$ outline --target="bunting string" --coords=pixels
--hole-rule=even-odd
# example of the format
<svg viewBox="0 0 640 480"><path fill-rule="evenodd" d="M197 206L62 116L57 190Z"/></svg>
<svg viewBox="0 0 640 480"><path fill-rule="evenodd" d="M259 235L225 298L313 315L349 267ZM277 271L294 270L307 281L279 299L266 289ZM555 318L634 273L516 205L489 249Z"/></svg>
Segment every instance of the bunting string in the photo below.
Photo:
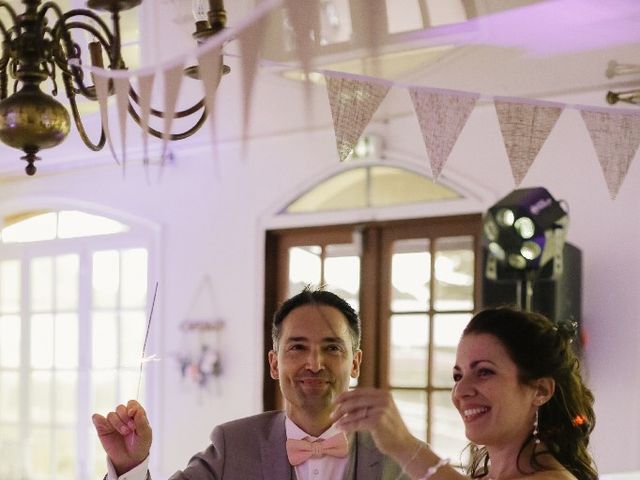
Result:
<svg viewBox="0 0 640 480"><path fill-rule="evenodd" d="M248 140L252 94L259 67L291 68L291 65L260 59L259 51L264 38L267 15L284 5L297 43L295 50L304 72L311 71L324 75L336 139L338 160L345 160L368 125L390 89L405 89L410 96L421 131L434 182L439 177L456 142L475 106L481 101L493 102L516 187L523 181L563 111L569 109L579 110L594 147L611 198L615 200L640 145L640 113L634 110L550 102L528 98L510 98L473 92L450 90L383 79L378 77L318 69L312 69L313 51L308 42L316 27L295 0L264 0L232 29L226 29L187 53L156 67L129 71L104 69L78 64L76 60L69 62L93 74L105 131L113 157L124 165L126 157L125 126L119 125L122 139L120 161L111 140L107 111L108 79L114 79L118 96L119 122L123 121L125 87L136 77L141 87L139 94L144 125L147 121L154 75L164 76L164 108L174 112L182 84L184 58L191 56L198 58L203 75L203 90L210 119L211 141L214 149L217 142L214 123L216 86L220 79L215 69L205 67L204 62L213 62L217 67L220 52L227 41L239 39L241 55L237 57L242 64L243 144ZM172 118L167 115L163 127L163 153L166 153ZM372 37L370 47L373 52L379 47ZM145 159L147 152L147 138L143 137ZM318 5L316 0L309 5Z"/></svg>

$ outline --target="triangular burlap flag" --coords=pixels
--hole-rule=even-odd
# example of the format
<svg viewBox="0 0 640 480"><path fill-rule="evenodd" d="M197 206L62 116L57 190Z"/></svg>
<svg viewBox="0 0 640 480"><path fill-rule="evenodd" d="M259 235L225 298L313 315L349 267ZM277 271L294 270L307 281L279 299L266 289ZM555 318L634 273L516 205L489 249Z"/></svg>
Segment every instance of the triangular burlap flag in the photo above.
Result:
<svg viewBox="0 0 640 480"><path fill-rule="evenodd" d="M631 163L640 145L640 114L633 112L611 112L584 110L580 112L591 137L611 198L615 199L626 176Z"/></svg>
<svg viewBox="0 0 640 480"><path fill-rule="evenodd" d="M313 60L315 52L315 45L320 41L320 20L321 16L320 3L318 0L284 0L285 8L285 14L290 24L295 36L295 41L296 51L302 67L305 81L304 86L304 101L307 123L311 123L313 109L312 94L312 83L309 79L309 75L313 66Z"/></svg>
<svg viewBox="0 0 640 480"><path fill-rule="evenodd" d="M373 115L386 95L390 87L382 84L325 75L337 146L340 161L344 161L350 154L358 139L370 121Z"/></svg>
<svg viewBox="0 0 640 480"><path fill-rule="evenodd" d="M242 133L243 143L246 139L248 134L249 117L250 118L252 94L261 47L263 43L267 25L267 17L263 16L250 26L240 33L239 42L242 65L243 107L243 129Z"/></svg>
<svg viewBox="0 0 640 480"><path fill-rule="evenodd" d="M442 92L424 88L417 87L408 89L410 94L422 133L430 162L433 180L436 180L440 174L456 141L468 119L480 95L476 94L460 92Z"/></svg>
<svg viewBox="0 0 640 480"><path fill-rule="evenodd" d="M140 124L143 147L143 161L145 165L148 165L149 160L148 155L148 141L149 135L148 130L151 108L151 100L153 84L155 79L155 73L147 73L149 74L141 75L138 79L138 102L140 110Z"/></svg>
<svg viewBox="0 0 640 480"><path fill-rule="evenodd" d="M544 102L526 102L522 101L496 98L494 102L503 138L515 183L517 187L524 178L563 110L563 105Z"/></svg>
<svg viewBox="0 0 640 480"><path fill-rule="evenodd" d="M164 84L165 92L163 136L162 155L163 164L167 153L168 143L171 139L171 129L176 109L176 105L181 83L183 78L183 64L177 64L172 66L163 72L164 76Z"/></svg>
<svg viewBox="0 0 640 480"><path fill-rule="evenodd" d="M312 61L314 54L314 45L320 41L320 19L321 13L319 0L284 0L285 10L286 17L294 33L296 50L299 57L305 74L310 73Z"/></svg>
<svg viewBox="0 0 640 480"><path fill-rule="evenodd" d="M94 73L94 81L101 117L102 129L113 157L116 163L120 164L120 162L114 148L109 127L108 103L109 91L109 84L110 80L108 77L104 76L99 73Z"/></svg>
<svg viewBox="0 0 640 480"><path fill-rule="evenodd" d="M223 64L221 47L219 46L214 48L202 51L198 58L200 78L202 82L205 96L205 107L207 110L213 150L215 165L218 163L216 120L216 113L215 108L217 89L221 80Z"/></svg>
<svg viewBox="0 0 640 480"><path fill-rule="evenodd" d="M130 88L129 79L125 77L118 77L113 79L116 98L118 117L120 128L120 137L123 174L124 174L126 166L126 129L128 113L129 99L129 90Z"/></svg>

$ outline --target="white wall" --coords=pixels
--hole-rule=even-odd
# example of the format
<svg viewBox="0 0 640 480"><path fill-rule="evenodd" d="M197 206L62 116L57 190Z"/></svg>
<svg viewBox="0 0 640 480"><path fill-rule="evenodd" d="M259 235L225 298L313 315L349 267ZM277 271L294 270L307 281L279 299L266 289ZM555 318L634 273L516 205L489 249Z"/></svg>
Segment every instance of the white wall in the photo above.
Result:
<svg viewBox="0 0 640 480"><path fill-rule="evenodd" d="M265 137L249 143L246 158L242 158L238 143L226 143L219 146L220 162L215 169L209 148L189 154L177 150L176 163L165 166L160 176L156 167L150 168L148 181L140 167L129 167L125 178L115 165L28 178L1 184L0 203L17 203L34 195L73 199L99 204L149 220L162 226L158 303L150 353L160 354L162 362L148 366L147 377L161 394L150 413L154 426L154 478L165 478L186 463L190 454L206 446L209 430L219 422L257 412L261 409L263 292L263 230L276 208L336 162L334 133L327 128L307 134L299 133ZM569 240L583 250L583 320L589 339L586 351L587 378L596 396L597 425L593 438L593 450L602 473L640 469L640 412L640 384L636 370L640 362L640 303L637 298L640 284L640 223L636 214L640 190L640 164L634 163L616 201L610 199L587 133L576 111L565 111L522 186L545 186L557 198L566 200L570 207ZM187 314L203 275L212 276L217 314L226 321L222 346L223 374L219 383L220 395L199 395L197 390L184 384L171 355L180 348L181 336L178 326ZM514 188L494 113L487 105L475 109L445 168L443 176L477 183L482 194L474 211L481 211ZM416 120L410 115L398 117L390 123L374 123L371 128L386 135L389 157L395 153L427 169ZM415 208L414 217L443 213L435 207Z"/></svg>

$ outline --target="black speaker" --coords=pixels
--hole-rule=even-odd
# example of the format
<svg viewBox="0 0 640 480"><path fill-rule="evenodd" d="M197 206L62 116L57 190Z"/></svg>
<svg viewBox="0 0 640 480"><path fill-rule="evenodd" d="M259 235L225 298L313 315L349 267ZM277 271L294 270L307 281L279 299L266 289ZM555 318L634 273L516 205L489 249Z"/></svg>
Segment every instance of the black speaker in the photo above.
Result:
<svg viewBox="0 0 640 480"><path fill-rule="evenodd" d="M557 322L567 320L577 322L580 326L581 312L581 305L582 255L581 250L565 241L563 249L563 254L561 272L555 279L539 278L533 282L533 293L531 299L531 310L544 315ZM517 305L523 308L521 288L525 288L523 283L515 279L497 280L489 280L483 273L482 287L482 304L483 308L511 305ZM488 252L485 248L484 255L483 272L486 270L487 256Z"/></svg>

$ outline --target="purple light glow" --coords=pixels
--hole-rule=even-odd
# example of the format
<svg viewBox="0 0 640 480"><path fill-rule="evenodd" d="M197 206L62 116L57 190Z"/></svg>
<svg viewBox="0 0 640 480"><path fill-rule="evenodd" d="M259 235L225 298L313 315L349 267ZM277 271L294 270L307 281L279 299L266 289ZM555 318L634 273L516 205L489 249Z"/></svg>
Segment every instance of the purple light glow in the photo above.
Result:
<svg viewBox="0 0 640 480"><path fill-rule="evenodd" d="M510 48L521 48L533 55L544 56L578 52L605 48L627 43L640 43L640 0L549 0L544 2L493 14L474 18L466 22L423 30L414 34L412 39L425 41L429 43L453 43L457 45L491 45Z"/></svg>

